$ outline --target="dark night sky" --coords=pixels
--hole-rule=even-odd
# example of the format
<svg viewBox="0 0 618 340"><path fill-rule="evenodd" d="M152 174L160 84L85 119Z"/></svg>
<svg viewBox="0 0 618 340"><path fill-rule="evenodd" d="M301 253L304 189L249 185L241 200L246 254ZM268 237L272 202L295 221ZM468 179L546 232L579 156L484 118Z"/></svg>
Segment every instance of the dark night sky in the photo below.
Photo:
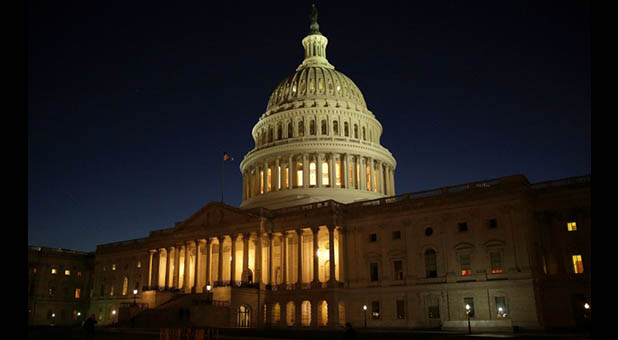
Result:
<svg viewBox="0 0 618 340"><path fill-rule="evenodd" d="M28 244L94 252L96 245L148 236L149 231L172 226L221 196L221 158L224 150L236 157L225 169L225 202L239 207L242 192L239 165L244 155L254 147L250 131L265 108L272 89L301 63L303 56L301 40L308 32L311 1L261 2L188 2L114 1L108 2L28 1ZM411 192L523 173L532 183L591 173L590 98L590 1L575 1L444 1L318 2L320 31L328 38L327 59L359 86L370 109L383 126L382 144L390 150L398 162L395 177L397 193Z"/></svg>

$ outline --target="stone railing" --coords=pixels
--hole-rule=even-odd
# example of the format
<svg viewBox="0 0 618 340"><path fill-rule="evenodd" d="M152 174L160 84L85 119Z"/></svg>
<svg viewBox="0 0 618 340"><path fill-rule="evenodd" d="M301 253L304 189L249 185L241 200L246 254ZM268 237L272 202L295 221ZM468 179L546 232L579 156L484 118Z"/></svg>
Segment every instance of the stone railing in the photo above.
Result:
<svg viewBox="0 0 618 340"><path fill-rule="evenodd" d="M583 184L590 183L590 175L586 175L584 176L580 176L562 179L542 182L533 184L530 186L534 189L544 189L552 187L558 187L567 185L578 184Z"/></svg>

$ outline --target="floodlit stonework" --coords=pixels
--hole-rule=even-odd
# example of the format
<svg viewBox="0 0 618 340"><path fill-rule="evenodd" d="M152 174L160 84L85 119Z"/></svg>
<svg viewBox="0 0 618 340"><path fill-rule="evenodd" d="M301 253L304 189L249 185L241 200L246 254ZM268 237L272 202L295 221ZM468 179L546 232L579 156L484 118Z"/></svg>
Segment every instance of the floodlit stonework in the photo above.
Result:
<svg viewBox="0 0 618 340"><path fill-rule="evenodd" d="M174 226L150 232L148 237L97 246L95 254L83 254L80 261L56 267L60 270L89 266L93 280L81 283L88 305L80 305L83 314L95 314L101 324L133 322L137 327L160 327L178 325L234 327L336 328L349 321L354 327L466 329L467 325L466 303L472 306L471 324L476 329L574 327L583 313L583 302L590 302L590 176L530 184L522 174L413 193L395 195L395 158L380 143L381 125L367 107L361 92L348 77L335 70L325 57L326 40L313 21L310 34L302 41L306 54L298 69L279 84L269 99L266 111L251 131L256 144L239 166L243 175L243 202L239 208L213 201ZM29 250L29 276L31 287L29 295L29 321L36 324L49 322L40 311L30 318L30 309L36 302L39 310L60 310L63 301L41 307L41 298L55 282L48 272L56 263L67 263L59 252L42 261ZM78 284L65 281L70 290Z"/></svg>

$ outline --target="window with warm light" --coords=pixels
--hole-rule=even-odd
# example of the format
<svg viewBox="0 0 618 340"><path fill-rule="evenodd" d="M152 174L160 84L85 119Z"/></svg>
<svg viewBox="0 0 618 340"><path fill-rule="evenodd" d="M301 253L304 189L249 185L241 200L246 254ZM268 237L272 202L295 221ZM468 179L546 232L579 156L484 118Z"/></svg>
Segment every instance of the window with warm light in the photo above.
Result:
<svg viewBox="0 0 618 340"><path fill-rule="evenodd" d="M303 164L302 162L298 162L297 165L297 185L298 187L302 187L303 185Z"/></svg>
<svg viewBox="0 0 618 340"><path fill-rule="evenodd" d="M260 186L260 194L264 194L264 180L263 178L264 174L263 170L260 170L259 180Z"/></svg>
<svg viewBox="0 0 618 340"><path fill-rule="evenodd" d="M367 190L370 191L372 190L372 182L370 170L370 166L368 164L366 167L366 177L367 181L366 186L367 186Z"/></svg>
<svg viewBox="0 0 618 340"><path fill-rule="evenodd" d="M491 273L494 274L501 274L503 273L502 264L502 258L501 253L496 251L497 252L490 252Z"/></svg>
<svg viewBox="0 0 618 340"><path fill-rule="evenodd" d="M67 276L70 276L70 270L68 269L66 269L64 273L66 277Z"/></svg>
<svg viewBox="0 0 618 340"><path fill-rule="evenodd" d="M335 184L337 187L341 187L342 186L341 175L341 160L336 160L335 163Z"/></svg>
<svg viewBox="0 0 618 340"><path fill-rule="evenodd" d="M267 170L267 186L266 190L267 192L271 192L272 190L272 172L270 166Z"/></svg>
<svg viewBox="0 0 618 340"><path fill-rule="evenodd" d="M112 270L115 271L116 269L116 264L112 264Z"/></svg>
<svg viewBox="0 0 618 340"><path fill-rule="evenodd" d="M470 255L466 254L467 255L462 255L460 256L461 274L463 276L467 276L471 275L471 264Z"/></svg>
<svg viewBox="0 0 618 340"><path fill-rule="evenodd" d="M137 268L141 268L141 261L137 261Z"/></svg>
<svg viewBox="0 0 618 340"><path fill-rule="evenodd" d="M574 274L582 274L584 270L583 265L582 256L578 254L576 255L572 255L572 259L573 265Z"/></svg>
<svg viewBox="0 0 618 340"><path fill-rule="evenodd" d="M327 186L331 185L330 184L329 170L328 161L324 160L322 163L322 185Z"/></svg>
<svg viewBox="0 0 618 340"><path fill-rule="evenodd" d="M78 277L81 277L82 276L82 272L80 271L78 271L77 274Z"/></svg>
<svg viewBox="0 0 618 340"><path fill-rule="evenodd" d="M577 229L576 222L569 222L568 221L567 226L568 231L577 231Z"/></svg>
<svg viewBox="0 0 618 340"><path fill-rule="evenodd" d="M51 274L55 275L57 272L58 271L54 268L51 269Z"/></svg>
<svg viewBox="0 0 618 340"><path fill-rule="evenodd" d="M315 186L317 183L317 172L316 163L312 161L309 165L309 185L311 186Z"/></svg>
<svg viewBox="0 0 618 340"><path fill-rule="evenodd" d="M80 298L81 290L80 288L76 288L75 290L75 294L74 295L75 299L79 299Z"/></svg>

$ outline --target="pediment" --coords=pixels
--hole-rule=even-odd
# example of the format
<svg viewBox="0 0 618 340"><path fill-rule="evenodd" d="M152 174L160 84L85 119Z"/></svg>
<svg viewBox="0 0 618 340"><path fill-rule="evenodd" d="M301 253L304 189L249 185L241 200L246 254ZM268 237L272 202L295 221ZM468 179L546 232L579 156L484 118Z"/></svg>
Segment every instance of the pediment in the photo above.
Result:
<svg viewBox="0 0 618 340"><path fill-rule="evenodd" d="M259 216L247 212L241 209L218 202L210 202L187 219L177 224L175 227L182 229L199 228L236 225L258 221L259 221Z"/></svg>

